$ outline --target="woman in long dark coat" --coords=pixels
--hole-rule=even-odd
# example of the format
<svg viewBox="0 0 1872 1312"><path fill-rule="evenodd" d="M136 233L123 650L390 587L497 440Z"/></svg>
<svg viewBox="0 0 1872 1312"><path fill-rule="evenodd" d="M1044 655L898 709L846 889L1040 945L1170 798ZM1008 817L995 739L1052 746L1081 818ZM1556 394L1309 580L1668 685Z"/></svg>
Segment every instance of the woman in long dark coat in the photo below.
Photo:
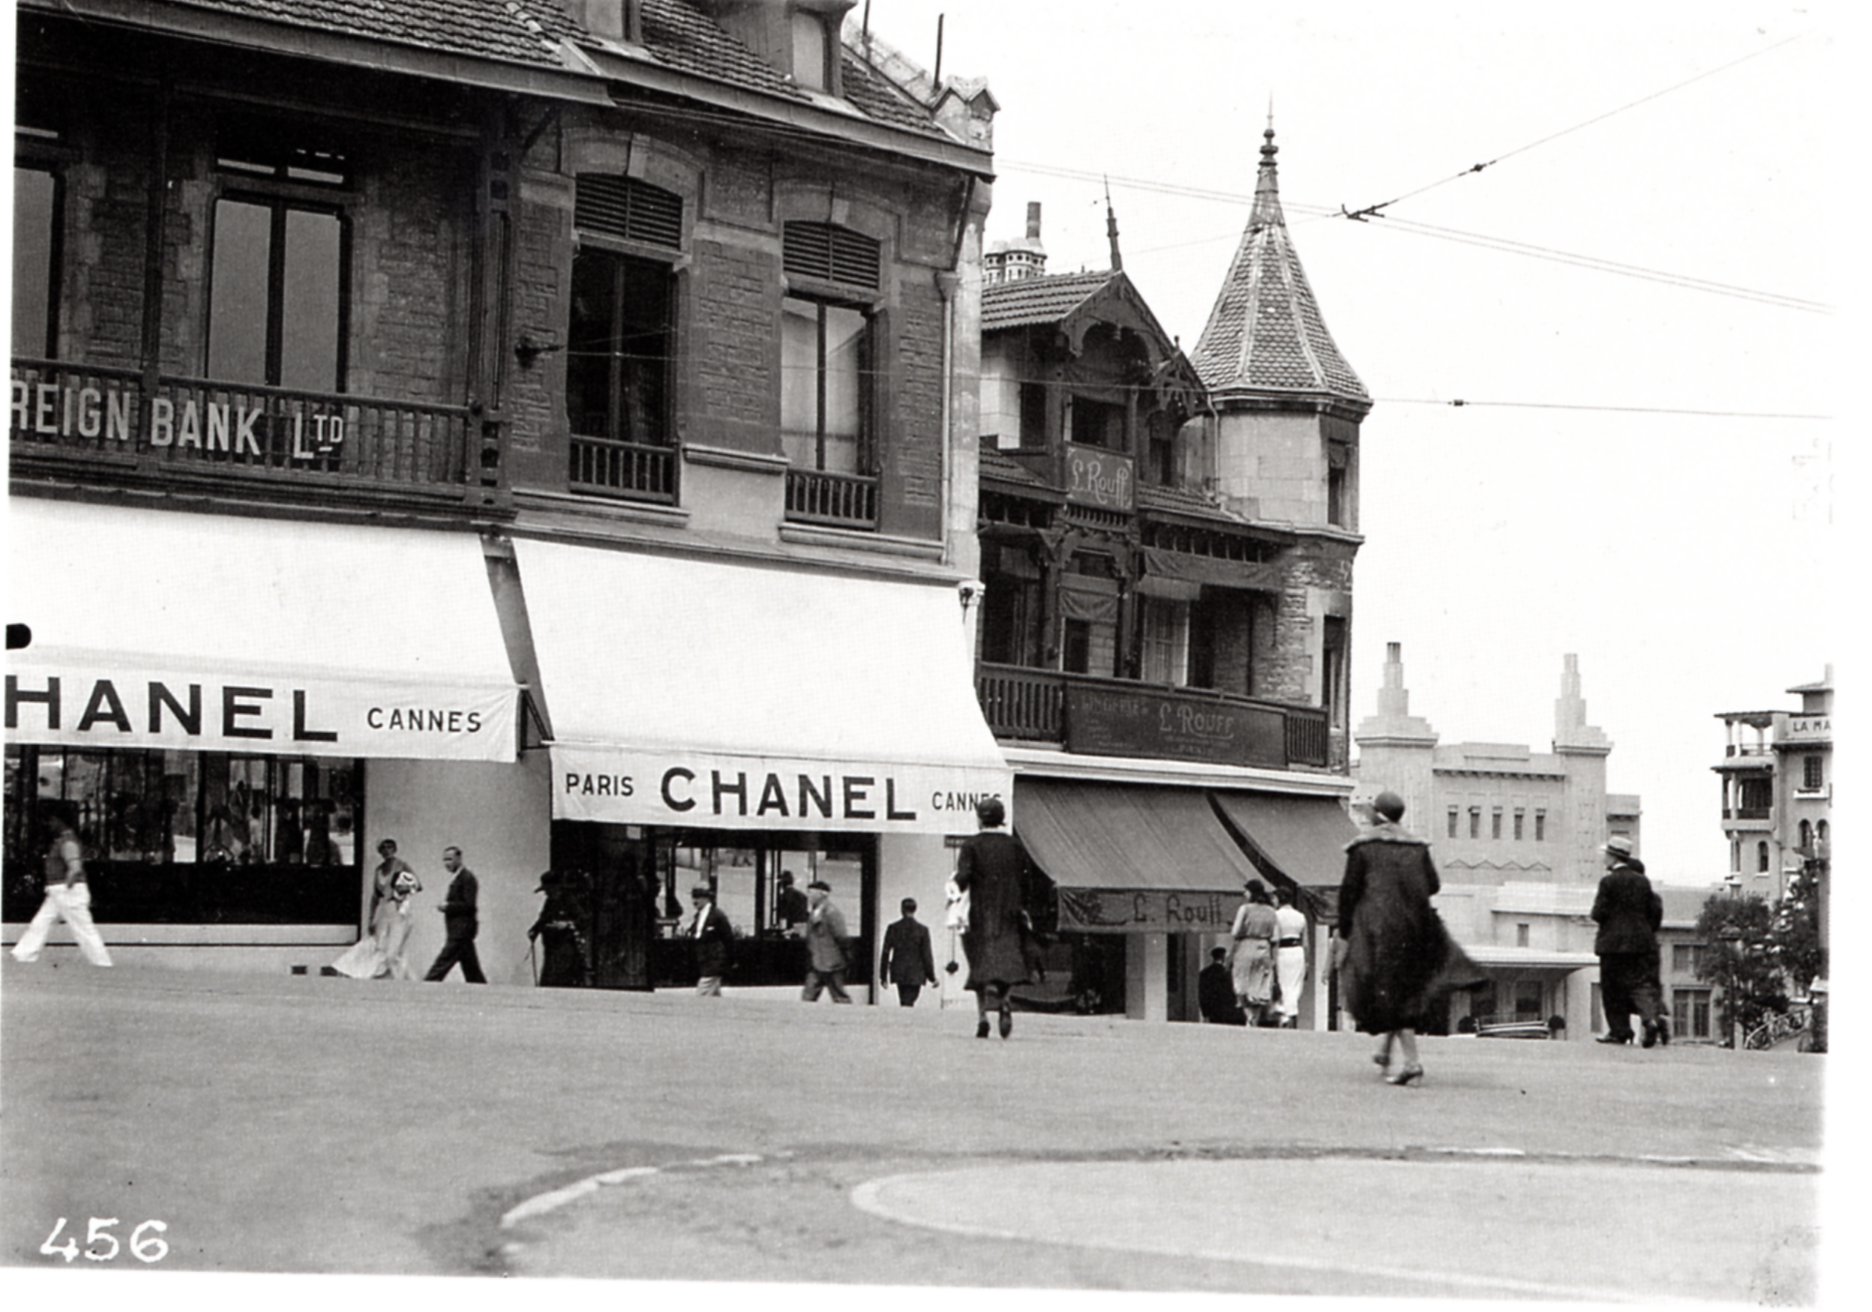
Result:
<svg viewBox="0 0 1872 1312"><path fill-rule="evenodd" d="M1023 949L1022 890L1024 855L1018 843L999 828L1005 821L1005 808L998 798L983 798L976 807L982 831L962 844L953 883L969 897L968 927L962 937L970 973L966 988L978 994L978 1038L989 1037L989 1011L998 1011L1000 1037L1006 1039L1011 1031L1011 1012L1008 995L1011 985L1029 982Z"/></svg>
<svg viewBox="0 0 1872 1312"><path fill-rule="evenodd" d="M1355 1017L1359 1031L1380 1035L1374 1061L1388 1072L1394 1039L1402 1049L1403 1067L1386 1075L1387 1082L1404 1086L1423 1077L1415 1033L1445 991L1473 970L1451 939L1429 900L1441 885L1426 843L1398 825L1406 809L1401 798L1387 790L1371 803L1378 821L1346 847L1347 861L1338 904L1343 1006Z"/></svg>
<svg viewBox="0 0 1872 1312"><path fill-rule="evenodd" d="M536 890L547 893L545 903L537 920L527 933L530 940L544 939L544 959L537 979L538 987L580 987L588 983L584 943L578 924L580 918L578 903L565 877L555 872L546 872Z"/></svg>

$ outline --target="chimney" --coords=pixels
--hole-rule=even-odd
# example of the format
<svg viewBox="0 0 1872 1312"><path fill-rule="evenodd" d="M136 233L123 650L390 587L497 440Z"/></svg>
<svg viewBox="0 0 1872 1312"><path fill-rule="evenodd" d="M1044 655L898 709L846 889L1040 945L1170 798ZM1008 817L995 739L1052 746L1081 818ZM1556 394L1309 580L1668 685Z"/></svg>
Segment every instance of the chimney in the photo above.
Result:
<svg viewBox="0 0 1872 1312"><path fill-rule="evenodd" d="M1027 217L1026 236L1029 241L1039 242L1041 238L1041 202L1029 202L1027 206Z"/></svg>

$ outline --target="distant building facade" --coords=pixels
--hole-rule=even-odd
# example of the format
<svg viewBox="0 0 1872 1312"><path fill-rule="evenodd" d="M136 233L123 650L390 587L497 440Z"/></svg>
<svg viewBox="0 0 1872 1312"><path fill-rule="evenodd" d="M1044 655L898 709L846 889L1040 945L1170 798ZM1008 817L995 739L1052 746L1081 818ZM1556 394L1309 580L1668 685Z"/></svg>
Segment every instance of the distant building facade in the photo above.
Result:
<svg viewBox="0 0 1872 1312"><path fill-rule="evenodd" d="M1740 891L1777 901L1785 892L1789 875L1800 871L1807 862L1829 860L1833 793L1832 748L1832 668L1828 664L1823 679L1786 690L1801 699L1800 710L1749 710L1718 713L1726 734L1723 760L1713 768L1722 783L1721 821L1729 846L1729 882Z"/></svg>
<svg viewBox="0 0 1872 1312"><path fill-rule="evenodd" d="M1400 644L1389 643L1377 714L1362 721L1353 735L1360 754L1354 770L1360 799L1389 788L1404 798L1411 827L1430 842L1445 883L1499 884L1522 881L1595 886L1603 870L1599 847L1612 832L1630 837L1637 851L1641 834L1640 798L1606 792L1606 763L1613 746L1601 729L1588 723L1576 655L1566 655L1551 752L1537 753L1527 745L1491 743L1441 744L1428 720L1410 715Z"/></svg>

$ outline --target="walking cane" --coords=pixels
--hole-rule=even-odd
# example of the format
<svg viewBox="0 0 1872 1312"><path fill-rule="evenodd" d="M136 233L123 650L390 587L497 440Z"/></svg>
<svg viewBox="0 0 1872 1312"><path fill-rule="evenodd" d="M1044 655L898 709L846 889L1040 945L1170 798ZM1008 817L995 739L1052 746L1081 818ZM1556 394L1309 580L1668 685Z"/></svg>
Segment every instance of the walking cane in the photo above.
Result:
<svg viewBox="0 0 1872 1312"><path fill-rule="evenodd" d="M529 946L527 952L527 957L531 966L533 985L537 988L539 977L538 964L536 954L537 940L529 938Z"/></svg>

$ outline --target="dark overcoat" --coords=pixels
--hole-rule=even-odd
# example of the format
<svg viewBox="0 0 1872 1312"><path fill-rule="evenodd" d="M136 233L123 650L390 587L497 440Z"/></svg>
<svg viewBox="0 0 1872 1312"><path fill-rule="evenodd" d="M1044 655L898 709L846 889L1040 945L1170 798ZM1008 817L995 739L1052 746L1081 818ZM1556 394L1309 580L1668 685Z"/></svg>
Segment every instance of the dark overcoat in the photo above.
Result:
<svg viewBox="0 0 1872 1312"><path fill-rule="evenodd" d="M928 929L920 922L906 916L893 923L885 930L882 959L884 980L889 984L921 986L936 980L932 946Z"/></svg>
<svg viewBox="0 0 1872 1312"><path fill-rule="evenodd" d="M691 928L695 944L695 957L698 976L704 978L719 978L726 972L730 945L734 937L731 921L718 907L711 902L699 935Z"/></svg>
<svg viewBox="0 0 1872 1312"><path fill-rule="evenodd" d="M1656 950L1655 926L1651 916L1653 893L1647 876L1621 863L1600 879L1591 917L1599 925L1594 944L1595 953L1602 956L1620 954L1650 954Z"/></svg>
<svg viewBox="0 0 1872 1312"><path fill-rule="evenodd" d="M1479 976L1450 939L1430 900L1441 885L1426 842L1392 823L1383 823L1346 845L1347 862L1338 900L1338 931L1347 943L1340 1002L1366 1033L1420 1028L1443 992Z"/></svg>
<svg viewBox="0 0 1872 1312"><path fill-rule="evenodd" d="M1020 844L1004 831L986 830L963 842L953 882L969 895L969 924L962 940L970 971L967 989L978 992L989 983L998 988L1029 982L1023 947L1022 884L1025 860Z"/></svg>

